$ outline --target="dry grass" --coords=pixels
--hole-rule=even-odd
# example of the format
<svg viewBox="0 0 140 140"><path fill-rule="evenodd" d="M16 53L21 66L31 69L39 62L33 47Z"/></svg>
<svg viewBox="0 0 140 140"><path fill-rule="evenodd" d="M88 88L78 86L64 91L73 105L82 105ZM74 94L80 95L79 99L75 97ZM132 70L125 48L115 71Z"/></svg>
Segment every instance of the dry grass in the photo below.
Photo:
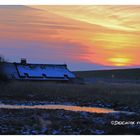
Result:
<svg viewBox="0 0 140 140"><path fill-rule="evenodd" d="M138 84L111 84L100 82L102 83L90 84L86 85L70 84L55 83L39 82L12 82L5 84L0 84L0 98L3 99L16 100L20 100L33 101L31 100L38 101L47 101L68 102L79 103L82 105L93 103L99 101L102 103L110 103L127 105L132 106L138 105L140 101L140 85Z"/></svg>

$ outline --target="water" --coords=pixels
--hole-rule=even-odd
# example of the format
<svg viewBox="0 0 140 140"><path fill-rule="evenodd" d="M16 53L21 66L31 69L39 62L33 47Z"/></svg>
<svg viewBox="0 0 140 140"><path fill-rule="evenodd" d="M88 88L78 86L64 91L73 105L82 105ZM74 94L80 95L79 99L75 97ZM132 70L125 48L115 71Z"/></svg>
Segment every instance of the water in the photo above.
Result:
<svg viewBox="0 0 140 140"><path fill-rule="evenodd" d="M113 109L100 108L94 107L82 107L78 106L64 105L31 105L33 106L25 105L14 105L0 104L0 109L41 109L54 110L56 109L65 110L78 112L82 112L97 113L114 113L118 111L114 111Z"/></svg>

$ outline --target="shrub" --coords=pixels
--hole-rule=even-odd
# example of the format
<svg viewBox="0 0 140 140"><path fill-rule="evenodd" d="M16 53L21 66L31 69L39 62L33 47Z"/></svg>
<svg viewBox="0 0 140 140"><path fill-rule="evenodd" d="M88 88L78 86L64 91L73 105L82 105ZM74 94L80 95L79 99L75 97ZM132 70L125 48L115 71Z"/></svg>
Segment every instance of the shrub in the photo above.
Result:
<svg viewBox="0 0 140 140"><path fill-rule="evenodd" d="M0 56L0 81L7 81L8 80L7 76L3 73L3 65L2 67L3 63L5 63L6 62L3 57Z"/></svg>
<svg viewBox="0 0 140 140"><path fill-rule="evenodd" d="M0 82L3 81L5 82L9 80L8 79L6 75L2 73L0 73Z"/></svg>

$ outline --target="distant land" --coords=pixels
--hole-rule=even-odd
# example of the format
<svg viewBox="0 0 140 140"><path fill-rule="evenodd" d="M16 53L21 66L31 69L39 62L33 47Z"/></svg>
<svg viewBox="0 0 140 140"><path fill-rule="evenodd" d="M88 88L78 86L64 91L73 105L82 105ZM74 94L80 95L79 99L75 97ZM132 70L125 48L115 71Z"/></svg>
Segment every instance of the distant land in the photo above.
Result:
<svg viewBox="0 0 140 140"><path fill-rule="evenodd" d="M133 68L129 69L121 69L105 70L98 70L82 71L75 71L74 73L79 77L84 78L88 78L92 77L93 79L93 77L98 78L111 78L124 79L135 80L139 80L140 78L140 68Z"/></svg>

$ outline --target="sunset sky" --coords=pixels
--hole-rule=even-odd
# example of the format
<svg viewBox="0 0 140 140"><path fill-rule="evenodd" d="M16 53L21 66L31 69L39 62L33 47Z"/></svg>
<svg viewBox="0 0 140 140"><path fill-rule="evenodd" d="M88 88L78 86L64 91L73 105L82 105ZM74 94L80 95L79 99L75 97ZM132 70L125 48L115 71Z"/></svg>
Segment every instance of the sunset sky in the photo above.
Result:
<svg viewBox="0 0 140 140"><path fill-rule="evenodd" d="M85 6L87 5L79 6L62 6L0 6L0 55L4 56L8 61L20 61L20 58L27 58L29 62L34 63L53 63L59 64L67 63L71 70L86 70L118 68L132 67L140 67L140 6Z"/></svg>

